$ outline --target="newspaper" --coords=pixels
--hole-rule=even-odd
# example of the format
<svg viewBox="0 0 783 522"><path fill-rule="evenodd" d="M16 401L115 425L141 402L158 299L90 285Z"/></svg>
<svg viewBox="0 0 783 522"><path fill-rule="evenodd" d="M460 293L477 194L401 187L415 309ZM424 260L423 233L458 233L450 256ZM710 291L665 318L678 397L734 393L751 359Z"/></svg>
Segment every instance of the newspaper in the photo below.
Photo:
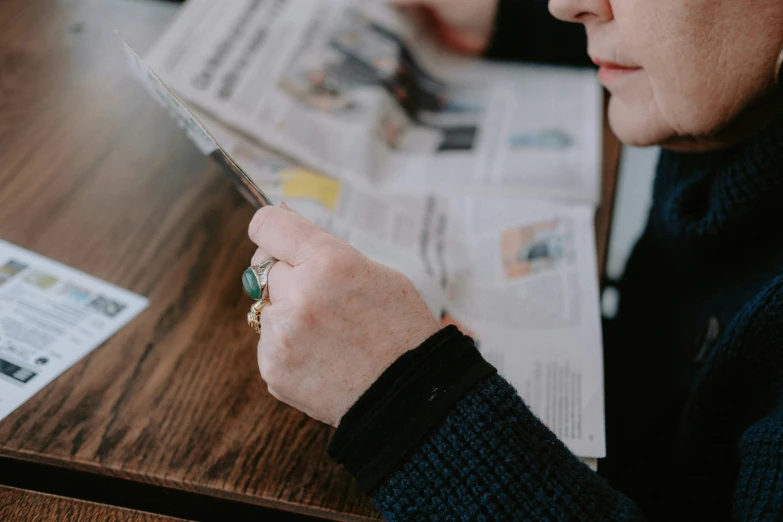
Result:
<svg viewBox="0 0 783 522"><path fill-rule="evenodd" d="M224 2L190 0L149 54L146 61L178 95L236 130L306 165L344 179L365 179L387 188L427 188L440 192L464 191L566 198L596 204L599 194L601 87L589 71L490 64L477 60L456 58L429 44L417 28L383 2L368 0L235 0Z"/></svg>
<svg viewBox="0 0 783 522"><path fill-rule="evenodd" d="M147 299L11 244L0 240L0 421L45 386L102 343L147 307Z"/></svg>
<svg viewBox="0 0 783 522"><path fill-rule="evenodd" d="M531 409L574 452L594 467L596 458L605 456L602 355L593 217L599 194L602 92L592 72L548 67L497 65L453 56L428 43L416 26L379 0L237 0L215 3L204 0L189 0L146 58L152 69L182 99L218 147L274 205L284 201L317 225L348 241L363 253L408 275L443 325L455 324L475 338L481 351L518 390Z"/></svg>

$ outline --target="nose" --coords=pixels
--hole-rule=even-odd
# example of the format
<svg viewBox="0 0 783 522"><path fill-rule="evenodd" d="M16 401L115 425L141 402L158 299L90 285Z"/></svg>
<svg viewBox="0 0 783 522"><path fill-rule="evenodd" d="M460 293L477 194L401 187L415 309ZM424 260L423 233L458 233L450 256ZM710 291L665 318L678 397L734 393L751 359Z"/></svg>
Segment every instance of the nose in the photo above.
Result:
<svg viewBox="0 0 783 522"><path fill-rule="evenodd" d="M549 0L549 9L552 15L563 21L587 24L593 22L609 22L613 17L610 0Z"/></svg>

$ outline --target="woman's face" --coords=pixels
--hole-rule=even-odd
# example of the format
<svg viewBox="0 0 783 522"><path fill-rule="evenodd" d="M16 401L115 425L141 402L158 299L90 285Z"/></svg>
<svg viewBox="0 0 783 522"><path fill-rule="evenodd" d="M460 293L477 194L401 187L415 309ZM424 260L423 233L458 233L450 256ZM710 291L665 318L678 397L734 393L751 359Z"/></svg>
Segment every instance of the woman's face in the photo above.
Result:
<svg viewBox="0 0 783 522"><path fill-rule="evenodd" d="M771 98L776 61L783 47L783 0L549 0L550 11L561 20L583 23L587 29L589 56L600 66L599 77L611 94L609 117L614 131L623 142L640 145L680 141L712 135L722 130L751 105Z"/></svg>

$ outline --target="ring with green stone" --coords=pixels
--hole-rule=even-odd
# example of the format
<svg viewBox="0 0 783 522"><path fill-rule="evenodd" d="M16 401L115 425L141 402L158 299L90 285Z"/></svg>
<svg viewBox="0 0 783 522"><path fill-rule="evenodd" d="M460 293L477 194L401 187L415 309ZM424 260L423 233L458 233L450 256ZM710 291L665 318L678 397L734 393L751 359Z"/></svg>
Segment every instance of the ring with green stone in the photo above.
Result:
<svg viewBox="0 0 783 522"><path fill-rule="evenodd" d="M278 260L270 257L257 265L251 266L242 273L242 282L245 293L255 300L259 300L268 296L268 290L267 286L269 273L272 267Z"/></svg>

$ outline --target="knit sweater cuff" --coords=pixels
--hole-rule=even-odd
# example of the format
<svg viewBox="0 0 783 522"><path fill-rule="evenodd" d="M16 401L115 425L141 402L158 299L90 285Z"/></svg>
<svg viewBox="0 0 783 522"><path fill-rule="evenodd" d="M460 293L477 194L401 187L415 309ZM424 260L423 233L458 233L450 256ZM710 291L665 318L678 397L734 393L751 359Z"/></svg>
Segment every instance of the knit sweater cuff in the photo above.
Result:
<svg viewBox="0 0 783 522"><path fill-rule="evenodd" d="M496 373L496 369L483 359L471 338L464 335L454 326L449 326L433 335L417 348L406 353L391 365L344 416L328 447L328 454L342 465L355 477L360 488L366 492L371 491L395 470L399 465L449 412L457 401L480 380Z"/></svg>

